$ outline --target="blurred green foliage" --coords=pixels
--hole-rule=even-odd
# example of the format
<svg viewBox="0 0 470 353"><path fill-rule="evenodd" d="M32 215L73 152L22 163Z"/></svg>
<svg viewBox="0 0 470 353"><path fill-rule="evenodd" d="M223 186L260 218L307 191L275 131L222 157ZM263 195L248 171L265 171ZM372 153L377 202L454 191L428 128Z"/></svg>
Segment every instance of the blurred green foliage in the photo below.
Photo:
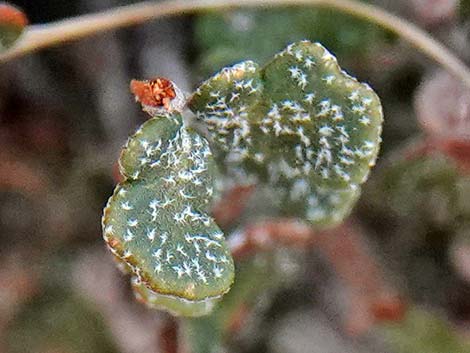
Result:
<svg viewBox="0 0 470 353"><path fill-rule="evenodd" d="M470 344L463 343L449 323L434 314L423 309L415 309L409 311L409 313L403 323L386 326L382 329L387 342L391 344L397 353L470 353Z"/></svg>
<svg viewBox="0 0 470 353"><path fill-rule="evenodd" d="M396 273L400 273L406 281L402 285L407 289L410 296L414 300L440 307L449 307L453 294L464 289L460 280L455 274L449 252L454 241L462 234L467 234L470 226L470 176L459 170L453 160L439 153L406 156L410 151L408 146L382 165L373 175L364 188L364 193L359 206L359 212L374 232L378 241L385 260Z"/></svg>
<svg viewBox="0 0 470 353"><path fill-rule="evenodd" d="M414 158L400 157L385 165L377 171L366 188L364 201L370 210L382 218L388 219L392 218L399 219L397 223L402 225L413 224L415 231L420 227L432 227L450 230L455 229L470 220L470 177L459 172L456 164L448 157L438 153L431 155L425 155ZM403 150L403 155L407 154Z"/></svg>
<svg viewBox="0 0 470 353"><path fill-rule="evenodd" d="M13 45L20 36L22 33L23 29L17 26L5 24L0 24L0 52L7 49Z"/></svg>
<svg viewBox="0 0 470 353"><path fill-rule="evenodd" d="M271 253L260 253L252 258L237 262L236 279L230 291L226 294L221 302L209 316L184 320L184 332L191 346L194 353L220 352L227 341L234 338L230 331L234 319L237 315L237 310L247 309L247 315L258 304L261 298L270 299L281 289L291 282L295 276L287 275L280 264L286 254L282 250ZM241 314L241 319L248 319ZM246 322L241 321L244 327Z"/></svg>
<svg viewBox="0 0 470 353"><path fill-rule="evenodd" d="M69 290L58 286L51 287L45 290L41 296L36 297L24 307L13 323L8 334L8 345L11 353L34 353L53 352L82 353L113 353L118 352L106 330L106 326L99 313L88 303Z"/></svg>
<svg viewBox="0 0 470 353"><path fill-rule="evenodd" d="M195 41L200 51L199 64L201 77L211 74L221 67L235 63L239 61L249 59L259 63L265 63L273 54L284 48L287 44L304 39L320 42L342 60L353 57L357 62L369 53L377 42L387 40L391 38L389 34L375 25L332 10L307 8L283 8L273 10L257 10L220 13L213 13L197 18L195 24Z"/></svg>
<svg viewBox="0 0 470 353"><path fill-rule="evenodd" d="M470 21L470 0L460 0L459 5L459 16L461 20L461 21L466 22Z"/></svg>

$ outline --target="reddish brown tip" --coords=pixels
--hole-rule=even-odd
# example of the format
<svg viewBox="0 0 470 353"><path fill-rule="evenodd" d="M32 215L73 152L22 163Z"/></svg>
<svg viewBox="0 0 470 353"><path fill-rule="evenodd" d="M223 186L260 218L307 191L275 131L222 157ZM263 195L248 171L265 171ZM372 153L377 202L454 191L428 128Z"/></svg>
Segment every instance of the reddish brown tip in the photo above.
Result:
<svg viewBox="0 0 470 353"><path fill-rule="evenodd" d="M28 20L25 14L20 10L15 7L8 5L4 4L0 4L0 24L3 24L17 26L23 28L28 24Z"/></svg>
<svg viewBox="0 0 470 353"><path fill-rule="evenodd" d="M176 92L173 86L172 82L164 78L155 78L155 79L147 81L131 80L130 86L131 92L135 95L137 100L143 105L155 107L163 107L168 108L169 102L176 97Z"/></svg>
<svg viewBox="0 0 470 353"><path fill-rule="evenodd" d="M372 306L372 312L376 320L381 322L386 321L390 321L395 322L403 320L406 314L407 309L407 305L405 301L398 295L382 295Z"/></svg>
<svg viewBox="0 0 470 353"><path fill-rule="evenodd" d="M148 82L146 81L132 80L130 84L130 88L131 92L135 95L137 101L141 102L142 104L147 105L153 106L157 104L156 103L152 95L150 86Z"/></svg>

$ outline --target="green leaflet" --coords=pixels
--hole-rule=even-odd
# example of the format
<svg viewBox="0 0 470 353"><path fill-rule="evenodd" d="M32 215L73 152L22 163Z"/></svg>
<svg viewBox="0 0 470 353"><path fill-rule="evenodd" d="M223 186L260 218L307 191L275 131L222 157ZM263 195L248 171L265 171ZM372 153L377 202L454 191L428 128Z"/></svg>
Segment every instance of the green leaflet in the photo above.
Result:
<svg viewBox="0 0 470 353"><path fill-rule="evenodd" d="M137 293L151 305L163 307L175 314L196 316L209 312L213 302L228 291L233 281L234 271L233 261L222 232L209 215L209 208L213 190L213 177L216 171L207 142L196 134L184 128L180 115L173 115L169 117L157 117L149 120L130 138L121 155L120 162L121 172L127 178L117 186L104 211L103 222L104 237L112 252L130 267L135 276L134 286Z"/></svg>
<svg viewBox="0 0 470 353"><path fill-rule="evenodd" d="M132 287L135 295L138 300L143 302L148 306L155 309L159 309L167 311L174 315L190 317L198 317L211 313L215 305L222 297L208 298L198 301L191 301L169 295L159 294L149 289L143 284L140 281L137 277L133 277L132 282Z"/></svg>
<svg viewBox="0 0 470 353"><path fill-rule="evenodd" d="M249 60L224 69L201 85L190 99L189 108L208 126L209 136L216 159L229 183L255 183L266 186L281 199L278 214L303 218L317 225L329 225L339 222L348 214L359 194L359 185L366 180L370 167L374 165L379 150L381 129L383 118L380 100L368 85L360 83L342 70L333 56L320 44L303 41L290 45L262 69Z"/></svg>

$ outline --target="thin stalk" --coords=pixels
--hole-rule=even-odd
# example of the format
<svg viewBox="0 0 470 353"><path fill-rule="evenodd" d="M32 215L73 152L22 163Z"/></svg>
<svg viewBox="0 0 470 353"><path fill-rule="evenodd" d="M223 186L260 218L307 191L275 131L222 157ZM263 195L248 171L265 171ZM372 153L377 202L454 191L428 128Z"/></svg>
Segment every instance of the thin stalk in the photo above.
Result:
<svg viewBox="0 0 470 353"><path fill-rule="evenodd" d="M30 26L22 39L15 48L0 56L1 63L37 50L86 37L97 33L142 23L150 20L177 15L193 14L211 10L221 10L254 7L261 8L285 6L311 6L334 9L376 24L398 35L420 51L445 68L470 87L470 70L459 58L443 45L434 39L430 35L413 24L390 13L376 6L352 0L191 0L170 0L161 2L148 1L104 11L99 13L81 16L48 24Z"/></svg>

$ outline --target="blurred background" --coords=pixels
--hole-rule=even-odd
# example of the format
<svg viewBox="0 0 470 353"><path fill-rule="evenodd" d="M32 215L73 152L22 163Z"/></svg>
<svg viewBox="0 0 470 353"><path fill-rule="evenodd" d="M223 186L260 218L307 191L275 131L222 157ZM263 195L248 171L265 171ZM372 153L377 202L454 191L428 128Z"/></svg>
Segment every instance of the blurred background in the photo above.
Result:
<svg viewBox="0 0 470 353"><path fill-rule="evenodd" d="M131 78L168 77L187 91L222 67L244 59L252 59L262 63L291 42L303 39L321 42L335 54L342 67L361 80L370 83L382 99L385 118L381 156L350 219L304 250L280 249L283 261L281 279L250 299L249 310L239 310L226 337L229 352L320 353L470 353L470 90L394 35L370 24L329 9L279 8L181 16L103 34L29 55L0 65L0 353L109 353L172 352L168 341L176 339L168 314L149 310L134 300L127 278L118 271L101 238L100 214L117 181L115 163L128 135L146 119L127 88ZM378 0L369 1L422 27L470 65L470 0ZM10 2L22 8L34 25L132 3L125 0L27 0Z"/></svg>

